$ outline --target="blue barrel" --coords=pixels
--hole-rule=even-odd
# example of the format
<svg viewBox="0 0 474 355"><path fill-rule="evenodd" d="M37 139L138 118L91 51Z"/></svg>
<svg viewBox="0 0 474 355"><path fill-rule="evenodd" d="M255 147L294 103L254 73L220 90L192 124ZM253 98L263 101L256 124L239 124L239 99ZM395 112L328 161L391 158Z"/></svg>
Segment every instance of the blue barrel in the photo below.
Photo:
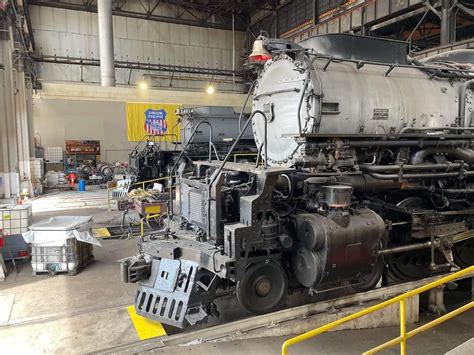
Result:
<svg viewBox="0 0 474 355"><path fill-rule="evenodd" d="M86 191L86 181L84 180L79 180L79 191Z"/></svg>

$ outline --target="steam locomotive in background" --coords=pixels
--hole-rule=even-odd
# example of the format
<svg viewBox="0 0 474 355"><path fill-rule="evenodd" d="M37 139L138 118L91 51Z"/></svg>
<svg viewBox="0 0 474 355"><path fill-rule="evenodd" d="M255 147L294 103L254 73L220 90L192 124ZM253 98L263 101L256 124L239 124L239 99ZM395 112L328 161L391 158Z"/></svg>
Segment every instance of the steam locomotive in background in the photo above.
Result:
<svg viewBox="0 0 474 355"><path fill-rule="evenodd" d="M234 112L233 107L211 106L189 107L183 106L176 111L180 125L179 131L180 135L179 139L174 131L178 127L171 127L172 134L156 135L146 135L136 146L129 155L129 164L130 172L136 176L137 183L168 176L171 169L184 146L189 146L182 158L183 163L191 164L193 160L205 159L211 156L215 159L222 159L228 151L239 131L239 125L245 121L245 117L239 118L239 114ZM242 158L253 159L256 151L252 133L249 128L232 153ZM201 127L190 140L191 134L197 126ZM205 121L210 123L206 125L199 125Z"/></svg>
<svg viewBox="0 0 474 355"><path fill-rule="evenodd" d="M412 280L474 264L474 183L473 116L474 50L454 51L430 58L423 63L407 58L407 46L405 42L340 34L309 38L298 44L284 40L261 37L255 42L252 57L262 61L256 67L258 76L249 94L253 97L252 113L243 128L251 127L262 163L255 164L224 161L198 161L192 176L178 176L175 201L170 207L165 230L139 242L140 254L125 261L122 267L127 282L139 282L135 305L138 314L178 327L193 325L215 312L214 300L220 289L233 290L241 306L250 312L258 314L273 311L282 305L290 289L306 289L311 293L342 288L364 291L374 287L385 272L390 280Z"/></svg>

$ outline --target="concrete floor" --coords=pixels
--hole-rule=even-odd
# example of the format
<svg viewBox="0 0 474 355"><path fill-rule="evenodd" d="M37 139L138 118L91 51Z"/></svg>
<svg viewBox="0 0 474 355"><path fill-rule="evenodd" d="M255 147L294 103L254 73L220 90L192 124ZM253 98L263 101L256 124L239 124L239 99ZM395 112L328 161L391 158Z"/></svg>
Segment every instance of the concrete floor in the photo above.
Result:
<svg viewBox="0 0 474 355"><path fill-rule="evenodd" d="M118 343L139 340L125 307L133 303L136 285L121 283L119 276L119 266L116 261L131 254L135 247L135 240L113 241L102 241L103 248L94 248L95 261L74 277L59 274L53 277L45 274L32 278L30 264L19 264L19 271L16 275L13 270L4 283L0 283L0 304L13 296L13 304L7 324L0 328L0 353L52 353L87 352L114 345Z"/></svg>
<svg viewBox="0 0 474 355"><path fill-rule="evenodd" d="M360 354L386 341L399 336L399 329L395 327L366 330L347 330L330 332L291 347L289 351L289 355L298 354ZM474 337L474 310L451 320L433 330L412 339L408 341L407 354L428 354L432 355L443 354L461 344ZM220 354L247 354L272 355L281 353L281 345L287 337L270 337L272 338L249 339L230 342L198 344L190 346L173 347L154 351L154 353L171 355ZM399 346L381 353L392 354L399 354ZM456 355L473 355L465 353Z"/></svg>
<svg viewBox="0 0 474 355"><path fill-rule="evenodd" d="M76 353L99 352L103 349L113 349L117 345L137 342L138 337L126 310L134 298L136 286L120 282L118 260L136 253L136 240L102 240L103 247L93 249L96 260L76 276L58 275L53 277L46 275L32 277L30 263L20 263L18 273L14 273L10 265L11 272L5 281L0 283L0 354L49 353ZM104 191L96 191L89 194L71 192L48 195L36 200L33 205L35 221L55 215L92 215L98 225L120 225L122 214L116 211L107 212ZM382 328L384 329L333 332L295 347L291 353L300 354L320 353L329 354L352 354L359 353L397 335L397 328ZM420 354L441 354L474 337L474 311L470 311L427 333L409 341L409 353ZM199 344L153 351L157 353L176 354L220 354L240 354L244 353L265 354L278 354L285 337L274 337L221 343Z"/></svg>
<svg viewBox="0 0 474 355"><path fill-rule="evenodd" d="M59 274L53 277L43 273L33 278L30 263L18 262L18 273L15 273L11 263L7 263L10 272L5 281L0 283L0 304L7 304L13 300L8 318L0 330L0 354L17 352L22 353L83 353L114 345L120 342L137 341L138 337L125 307L133 303L136 287L132 284L125 284L120 281L118 260L134 254L136 250L136 240L101 240L102 248L94 247L95 260L77 275L72 277L65 274ZM82 193L72 191L47 194L33 201L34 222L58 215L91 215L97 225L117 225L121 223L122 213L115 211L107 211L106 190L95 190ZM0 324L3 319L0 313Z"/></svg>

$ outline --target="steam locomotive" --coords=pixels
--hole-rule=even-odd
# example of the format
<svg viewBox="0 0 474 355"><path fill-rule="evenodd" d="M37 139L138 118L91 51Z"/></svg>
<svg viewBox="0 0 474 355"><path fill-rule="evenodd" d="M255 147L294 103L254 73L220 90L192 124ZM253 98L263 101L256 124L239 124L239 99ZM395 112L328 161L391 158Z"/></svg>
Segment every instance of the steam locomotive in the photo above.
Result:
<svg viewBox="0 0 474 355"><path fill-rule="evenodd" d="M195 160L204 159L211 156L215 159L222 159L228 151L239 130L238 124L244 121L246 117L239 117L232 107L214 106L184 107L175 110L180 124L180 136L179 140L174 131L176 127L171 127L172 134L154 135L146 135L136 146L129 155L129 168L131 173L136 176L137 183L168 176L171 168L174 164L184 146L188 147L180 161L190 164ZM248 129L234 150L233 154L248 158L253 156L256 151L251 129ZM200 127L190 140L192 131L198 126ZM164 141L171 137L171 143ZM209 122L205 125L201 125L201 122Z"/></svg>
<svg viewBox="0 0 474 355"><path fill-rule="evenodd" d="M259 37L254 44L256 79L249 93L253 99L252 113L243 128L252 128L260 159L254 164L208 160L195 162L193 176L178 176L175 200L170 206L166 229L139 242L139 254L122 263L122 277L129 282L139 282L135 302L137 314L181 328L196 324L215 312L215 298L222 289L233 290L242 308L257 315L280 308L290 289L306 289L311 293L343 288L361 291L372 289L385 274L384 280L412 280L474 264L474 183L473 116L474 50L453 51L421 62L407 57L408 49L405 42L341 34L311 37L297 44L286 40Z"/></svg>

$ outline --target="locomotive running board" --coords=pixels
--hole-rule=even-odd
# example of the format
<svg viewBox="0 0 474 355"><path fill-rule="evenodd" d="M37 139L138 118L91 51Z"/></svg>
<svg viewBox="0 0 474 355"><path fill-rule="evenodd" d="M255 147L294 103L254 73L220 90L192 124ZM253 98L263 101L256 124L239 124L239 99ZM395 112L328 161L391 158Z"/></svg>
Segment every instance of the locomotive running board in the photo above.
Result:
<svg viewBox="0 0 474 355"><path fill-rule="evenodd" d="M164 337L154 338L142 341L135 341L99 350L93 353L101 354L106 353L129 352L138 353L175 346L222 341L231 341L236 339L266 337L274 336L290 335L296 332L301 333L301 329L294 329L294 326L285 327L292 321L308 319L316 315L334 313L339 310L342 314L347 307L356 306L365 308L364 304L384 300L430 283L446 275L444 275L432 277L420 280L398 284L348 296L282 310L264 315L251 317L194 331L190 331ZM442 292L442 289L433 289L432 292ZM472 278L471 274L462 278ZM352 307L348 313L355 312ZM418 307L418 298L414 306ZM474 295L474 278L473 280L473 297ZM432 297L438 300L443 297ZM314 328L314 322L310 328Z"/></svg>

